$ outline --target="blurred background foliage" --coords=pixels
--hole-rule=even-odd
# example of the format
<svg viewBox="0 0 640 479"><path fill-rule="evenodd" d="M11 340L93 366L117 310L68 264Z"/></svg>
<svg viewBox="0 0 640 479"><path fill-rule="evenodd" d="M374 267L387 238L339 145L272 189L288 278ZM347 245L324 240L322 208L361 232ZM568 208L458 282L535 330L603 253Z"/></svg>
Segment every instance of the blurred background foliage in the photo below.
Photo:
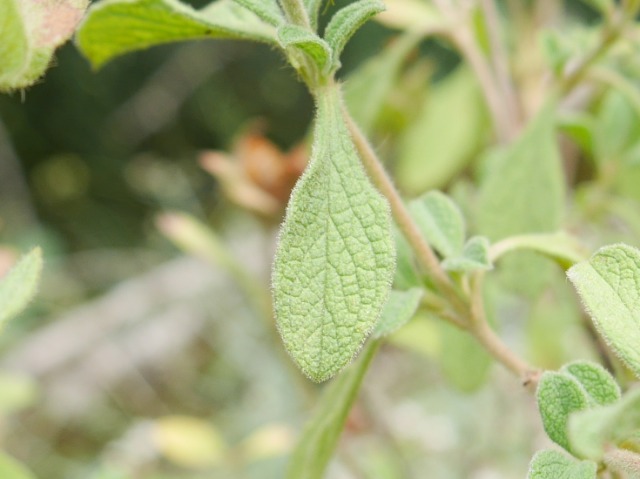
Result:
<svg viewBox="0 0 640 479"><path fill-rule="evenodd" d="M46 269L39 300L0 338L0 435L3 448L44 479L89 479L282 478L287 455L320 390L300 376L284 353L272 323L261 319L268 310L269 270L283 197L256 191L255 177L278 171L277 182L257 185L264 190L286 187L300 164L313 107L312 100L279 55L264 45L214 41L163 46L120 58L95 73L71 43L60 50L47 77L25 92L0 96L0 274L20 252L37 243L45 249ZM401 330L375 361L328 477L385 479L425 477L491 479L523 477L532 452L545 444L532 398L458 331L424 317ZM445 189L459 201L473 225L475 182L490 162L489 148L496 140L475 79L450 44L433 38L400 46L397 30L371 21L347 47L340 76L347 79L348 98L408 197L432 188ZM605 76L612 69L624 80L621 87L600 89L576 100L584 107L577 113L566 107L558 125L569 181L577 190L568 224L591 247L622 239L636 245L640 234L638 103L633 103L640 64L632 43L608 56L603 82L608 85L622 82ZM506 293L498 281L489 283L494 319L509 342L539 366L553 368L573 358L600 356L562 272L553 268L535 295ZM507 17L506 30L513 68L527 114L539 106L539 81L591 46L602 18L587 2L513 0L497 3L505 12L516 3L522 17ZM373 80L391 82L379 112L367 113ZM329 7L323 19L348 1L342 0Z"/></svg>

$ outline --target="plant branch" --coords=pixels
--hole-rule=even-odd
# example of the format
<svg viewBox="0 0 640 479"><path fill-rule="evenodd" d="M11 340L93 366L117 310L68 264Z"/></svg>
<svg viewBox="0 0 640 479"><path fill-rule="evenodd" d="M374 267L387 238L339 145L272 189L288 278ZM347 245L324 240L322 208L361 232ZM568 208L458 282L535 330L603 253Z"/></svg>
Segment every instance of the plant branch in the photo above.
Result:
<svg viewBox="0 0 640 479"><path fill-rule="evenodd" d="M280 4L286 16L291 23L310 29L311 29L311 25L309 17L302 0L280 0Z"/></svg>

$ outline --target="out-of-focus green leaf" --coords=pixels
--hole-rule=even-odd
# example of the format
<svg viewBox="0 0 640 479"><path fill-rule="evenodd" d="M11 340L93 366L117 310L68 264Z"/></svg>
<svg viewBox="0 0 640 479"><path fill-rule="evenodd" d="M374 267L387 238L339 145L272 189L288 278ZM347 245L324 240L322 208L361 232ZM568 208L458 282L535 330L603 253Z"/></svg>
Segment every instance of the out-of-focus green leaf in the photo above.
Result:
<svg viewBox="0 0 640 479"><path fill-rule="evenodd" d="M443 187L467 164L483 142L488 129L486 108L475 77L468 69L462 67L435 85L427 97L419 115L400 139L396 168L396 180L402 189L412 195L420 194L427 190Z"/></svg>
<svg viewBox="0 0 640 479"><path fill-rule="evenodd" d="M418 312L416 318L408 323L402 328L398 330L388 337L389 342L397 347L416 353L431 360L437 357L441 350L441 333L439 329L439 324L441 320L434 321Z"/></svg>
<svg viewBox="0 0 640 479"><path fill-rule="evenodd" d="M219 0L202 10L196 10L176 0L102 0L90 8L77 33L76 40L78 47L96 69L115 57L134 51L172 42L197 39L216 38L256 40L276 44L274 27L265 23L254 14L231 0Z"/></svg>
<svg viewBox="0 0 640 479"><path fill-rule="evenodd" d="M312 160L293 191L282 228L273 271L273 293L277 324L287 350L305 374L317 383L329 379L351 361L375 326L386 301L395 272L395 250L388 204L372 185L364 171L343 118L341 97L336 88L319 96Z"/></svg>
<svg viewBox="0 0 640 479"><path fill-rule="evenodd" d="M422 286L420 279L416 270L413 251L403 235L394 227L394 237L396 241L396 272L393 284L396 289L405 290Z"/></svg>
<svg viewBox="0 0 640 479"><path fill-rule="evenodd" d="M38 387L34 380L30 377L7 373L0 373L0 416L8 415L30 406L36 401L38 394Z"/></svg>
<svg viewBox="0 0 640 479"><path fill-rule="evenodd" d="M298 444L292 453L286 477L290 479L321 479L336 447L349 412L356 398L365 374L379 346L379 340L373 340L366 345L357 361L353 364L331 383L324 392L312 419L305 428Z"/></svg>
<svg viewBox="0 0 640 479"><path fill-rule="evenodd" d="M310 19L311 24L315 31L318 24L319 11L323 0L303 0Z"/></svg>
<svg viewBox="0 0 640 479"><path fill-rule="evenodd" d="M593 134L595 130L595 120L591 115L581 112L579 113L573 113L569 115L565 114L558 117L557 122L559 131L565 134L577 144L587 155L592 156L594 153L594 141Z"/></svg>
<svg viewBox="0 0 640 479"><path fill-rule="evenodd" d="M175 464L185 468L198 469L210 467L221 463L224 459L227 446L219 433L209 422L198 418L186 416L166 416L155 421L153 433L154 442L159 451L169 460Z"/></svg>
<svg viewBox="0 0 640 479"><path fill-rule="evenodd" d="M486 383L492 362L491 357L483 347L468 333L441 319L439 326L441 337L441 343L440 362L443 373L448 382L456 388L464 392L473 392Z"/></svg>
<svg viewBox="0 0 640 479"><path fill-rule="evenodd" d="M0 451L0 477L3 479L35 479L35 477L25 466L6 454Z"/></svg>
<svg viewBox="0 0 640 479"><path fill-rule="evenodd" d="M474 236L465 243L462 253L458 256L446 258L442 263L443 268L448 271L469 272L481 270L489 270L494 267L489 257L489 242L486 237L478 236Z"/></svg>
<svg viewBox="0 0 640 479"><path fill-rule="evenodd" d="M579 461L557 451L549 450L544 450L536 453L531 462L528 474L526 479L596 479L598 466L594 461Z"/></svg>
<svg viewBox="0 0 640 479"><path fill-rule="evenodd" d="M384 307L379 321L373 333L373 337L380 337L385 336L395 331L411 320L418 308L423 294L423 289L414 288L407 291L400 291L392 290Z"/></svg>
<svg viewBox="0 0 640 479"><path fill-rule="evenodd" d="M427 32L436 27L442 27L446 25L446 21L443 16L435 6L421 0L394 0L387 3L387 10L376 17L377 21L390 28L405 30L416 32Z"/></svg>
<svg viewBox="0 0 640 479"><path fill-rule="evenodd" d="M444 257L453 257L461 254L464 246L465 232L465 222L459 207L446 195L437 191L432 191L413 201L409 205L410 212L425 239Z"/></svg>
<svg viewBox="0 0 640 479"><path fill-rule="evenodd" d="M598 331L605 339L615 353L640 377L640 251L630 246L619 244L604 247L594 254L591 259L577 264L568 271L567 275L578 292Z"/></svg>
<svg viewBox="0 0 640 479"><path fill-rule="evenodd" d="M380 0L359 0L352 3L336 12L325 29L324 37L329 45L333 55L334 65L334 69L339 68L340 64L339 58L346 44L355 33L368 19L384 10L386 5Z"/></svg>
<svg viewBox="0 0 640 479"><path fill-rule="evenodd" d="M625 96L614 89L609 89L603 100L594 125L594 155L600 164L609 161L620 161L625 151L638 137L638 116Z"/></svg>
<svg viewBox="0 0 640 479"><path fill-rule="evenodd" d="M505 153L498 156L482 181L478 209L478 223L480 231L494 241L516 234L540 232L551 232L559 229L564 213L564 183L561 159L555 137L555 104L547 104L516 141Z"/></svg>
<svg viewBox="0 0 640 479"><path fill-rule="evenodd" d="M572 449L579 456L595 460L601 460L606 450L630 437L640 429L640 389L636 389L625 394L621 400L609 405L592 408L572 414L569 423L569 438Z"/></svg>
<svg viewBox="0 0 640 479"><path fill-rule="evenodd" d="M542 254L556 261L563 269L567 269L574 264L583 260L586 258L584 247L573 237L562 231L554 233L534 233L509 237L491 246L490 251L490 257L491 261L495 262L503 255L512 251L522 249L531 250Z"/></svg>
<svg viewBox="0 0 640 479"><path fill-rule="evenodd" d="M0 327L13 317L22 311L34 297L37 291L39 281L43 266L42 253L39 248L35 248L29 253L20 259L16 266L2 279L0 279Z"/></svg>
<svg viewBox="0 0 640 479"><path fill-rule="evenodd" d="M588 397L597 405L605 405L613 403L620 399L620 387L612 376L599 364L588 361L575 361L562 367L561 371L574 377L580 383L587 393Z"/></svg>
<svg viewBox="0 0 640 479"><path fill-rule="evenodd" d="M423 36L416 34L406 34L393 41L381 52L366 62L353 74L348 77L345 86L345 100L351 114L362 130L367 134L371 133L375 124L381 113L384 103L394 86L402 66L408 55L418 44Z"/></svg>
<svg viewBox="0 0 640 479"><path fill-rule="evenodd" d="M547 371L541 377L537 390L537 402L544 428L549 438L568 451L572 452L567 431L570 413L585 409L589 404L586 394L578 381L570 375L555 372Z"/></svg>

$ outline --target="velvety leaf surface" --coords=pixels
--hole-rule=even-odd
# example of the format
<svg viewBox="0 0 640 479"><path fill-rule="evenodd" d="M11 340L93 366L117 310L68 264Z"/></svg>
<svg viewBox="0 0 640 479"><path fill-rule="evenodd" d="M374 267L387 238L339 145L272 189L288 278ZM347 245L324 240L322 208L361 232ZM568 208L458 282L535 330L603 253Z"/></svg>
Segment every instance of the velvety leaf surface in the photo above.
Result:
<svg viewBox="0 0 640 479"><path fill-rule="evenodd" d="M442 263L443 268L450 271L467 272L482 270L491 270L493 266L489 258L489 242L486 237L478 236L474 236L465 243L462 253L458 256L447 258Z"/></svg>
<svg viewBox="0 0 640 479"><path fill-rule="evenodd" d="M578 382L571 376L555 372L547 371L543 375L538 385L536 397L544 428L549 438L567 450L571 452L567 429L570 413L584 409L589 405L586 394Z"/></svg>
<svg viewBox="0 0 640 479"><path fill-rule="evenodd" d="M79 48L95 67L99 67L111 59L129 52L176 41L211 38L243 39L275 43L275 29L262 21L254 14L231 0L219 0L202 10L196 10L176 0L102 0L91 7L76 36L76 41Z"/></svg>
<svg viewBox="0 0 640 479"><path fill-rule="evenodd" d="M640 377L640 250L627 245L619 244L604 247L594 254L590 260L579 263L570 269L567 274L579 294L597 329L618 356Z"/></svg>
<svg viewBox="0 0 640 479"><path fill-rule="evenodd" d="M597 475L597 463L590 461L579 461L557 451L549 450L545 450L537 452L531 462L527 479L596 479Z"/></svg>
<svg viewBox="0 0 640 479"><path fill-rule="evenodd" d="M580 383L594 403L598 405L605 405L613 403L620 399L621 394L619 385L611 375L599 364L587 361L577 361L563 366L561 371L574 377Z"/></svg>
<svg viewBox="0 0 640 479"><path fill-rule="evenodd" d="M277 26L284 22L284 16L276 0L233 0L254 13L263 20L275 26Z"/></svg>
<svg viewBox="0 0 640 479"><path fill-rule="evenodd" d="M281 46L285 49L291 47L298 49L306 54L318 67L322 72L331 60L331 50L325 41L307 29L295 25L285 24L278 29L278 40Z"/></svg>
<svg viewBox="0 0 640 479"><path fill-rule="evenodd" d="M374 188L365 174L342 116L340 95L337 89L331 88L319 97L313 152L310 164L293 191L282 228L273 271L273 291L277 323L287 350L306 375L315 381L325 381L348 364L376 324L387 299L395 268L395 253L388 204Z"/></svg>

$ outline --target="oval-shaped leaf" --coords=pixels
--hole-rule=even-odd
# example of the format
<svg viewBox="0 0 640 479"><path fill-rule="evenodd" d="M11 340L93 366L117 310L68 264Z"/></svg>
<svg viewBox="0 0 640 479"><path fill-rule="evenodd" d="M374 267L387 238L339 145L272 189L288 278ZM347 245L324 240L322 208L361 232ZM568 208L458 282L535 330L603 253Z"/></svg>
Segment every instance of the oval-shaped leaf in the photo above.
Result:
<svg viewBox="0 0 640 479"><path fill-rule="evenodd" d="M566 374L548 371L541 376L537 391L537 402L544 428L548 437L571 453L567 429L570 414L584 409L589 405L586 394L576 379Z"/></svg>
<svg viewBox="0 0 640 479"><path fill-rule="evenodd" d="M465 222L459 207L446 195L438 191L432 191L413 201L409 205L410 213L426 240L444 257L451 257L460 255L463 249L465 236Z"/></svg>
<svg viewBox="0 0 640 479"><path fill-rule="evenodd" d="M526 479L596 479L598 466L594 461L578 461L557 451L549 450L543 450L535 454L531 462L528 474Z"/></svg>
<svg viewBox="0 0 640 479"><path fill-rule="evenodd" d="M364 171L344 121L339 89L330 87L319 95L313 154L307 169L293 191L282 228L273 271L273 292L277 323L286 348L305 374L315 381L325 381L348 364L376 324L387 298L394 273L394 248L388 204L371 184Z"/></svg>
<svg viewBox="0 0 640 479"><path fill-rule="evenodd" d="M489 258L489 242L487 238L482 236L474 236L467 241L460 256L452 257L445 259L442 263L443 268L450 271L467 272L482 270L489 270L493 268L492 263Z"/></svg>
<svg viewBox="0 0 640 479"><path fill-rule="evenodd" d="M196 10L176 0L102 0L90 8L77 33L76 40L78 47L96 68L101 66L113 58L133 51L171 42L207 38L246 39L275 43L275 29L262 21L254 14L231 0L219 0L202 10Z"/></svg>
<svg viewBox="0 0 640 479"><path fill-rule="evenodd" d="M627 245L620 244L603 247L587 261L574 265L566 274L578 292L597 329L618 356L640 377L640 250Z"/></svg>
<svg viewBox="0 0 640 479"><path fill-rule="evenodd" d="M370 18L378 13L384 11L385 7L383 2L379 0L359 0L347 6L336 12L327 26L325 32L324 38L329 45L333 54L334 64L336 70L339 66L339 58L345 45L357 30Z"/></svg>
<svg viewBox="0 0 640 479"><path fill-rule="evenodd" d="M414 288L407 291L400 291L392 290L384 307L379 321L373 333L373 337L380 337L385 336L394 332L408 322L415 314L418 308L423 295L423 289Z"/></svg>
<svg viewBox="0 0 640 479"><path fill-rule="evenodd" d="M613 403L620 399L621 394L619 385L611 375L601 365L588 361L575 361L562 367L561 371L574 377L583 387L594 404L599 405L605 405Z"/></svg>
<svg viewBox="0 0 640 479"><path fill-rule="evenodd" d="M0 327L8 320L22 311L28 304L36 294L43 265L42 256L42 252L39 248L35 248L21 259L18 263L7 275L4 279L0 279Z"/></svg>
<svg viewBox="0 0 640 479"><path fill-rule="evenodd" d="M555 233L536 233L520 235L508 237L492 246L490 250L490 259L494 262L506 253L521 249L534 251L542 254L554 260L562 267L567 269L576 263L585 259L584 247L575 238L564 232L560 231Z"/></svg>

